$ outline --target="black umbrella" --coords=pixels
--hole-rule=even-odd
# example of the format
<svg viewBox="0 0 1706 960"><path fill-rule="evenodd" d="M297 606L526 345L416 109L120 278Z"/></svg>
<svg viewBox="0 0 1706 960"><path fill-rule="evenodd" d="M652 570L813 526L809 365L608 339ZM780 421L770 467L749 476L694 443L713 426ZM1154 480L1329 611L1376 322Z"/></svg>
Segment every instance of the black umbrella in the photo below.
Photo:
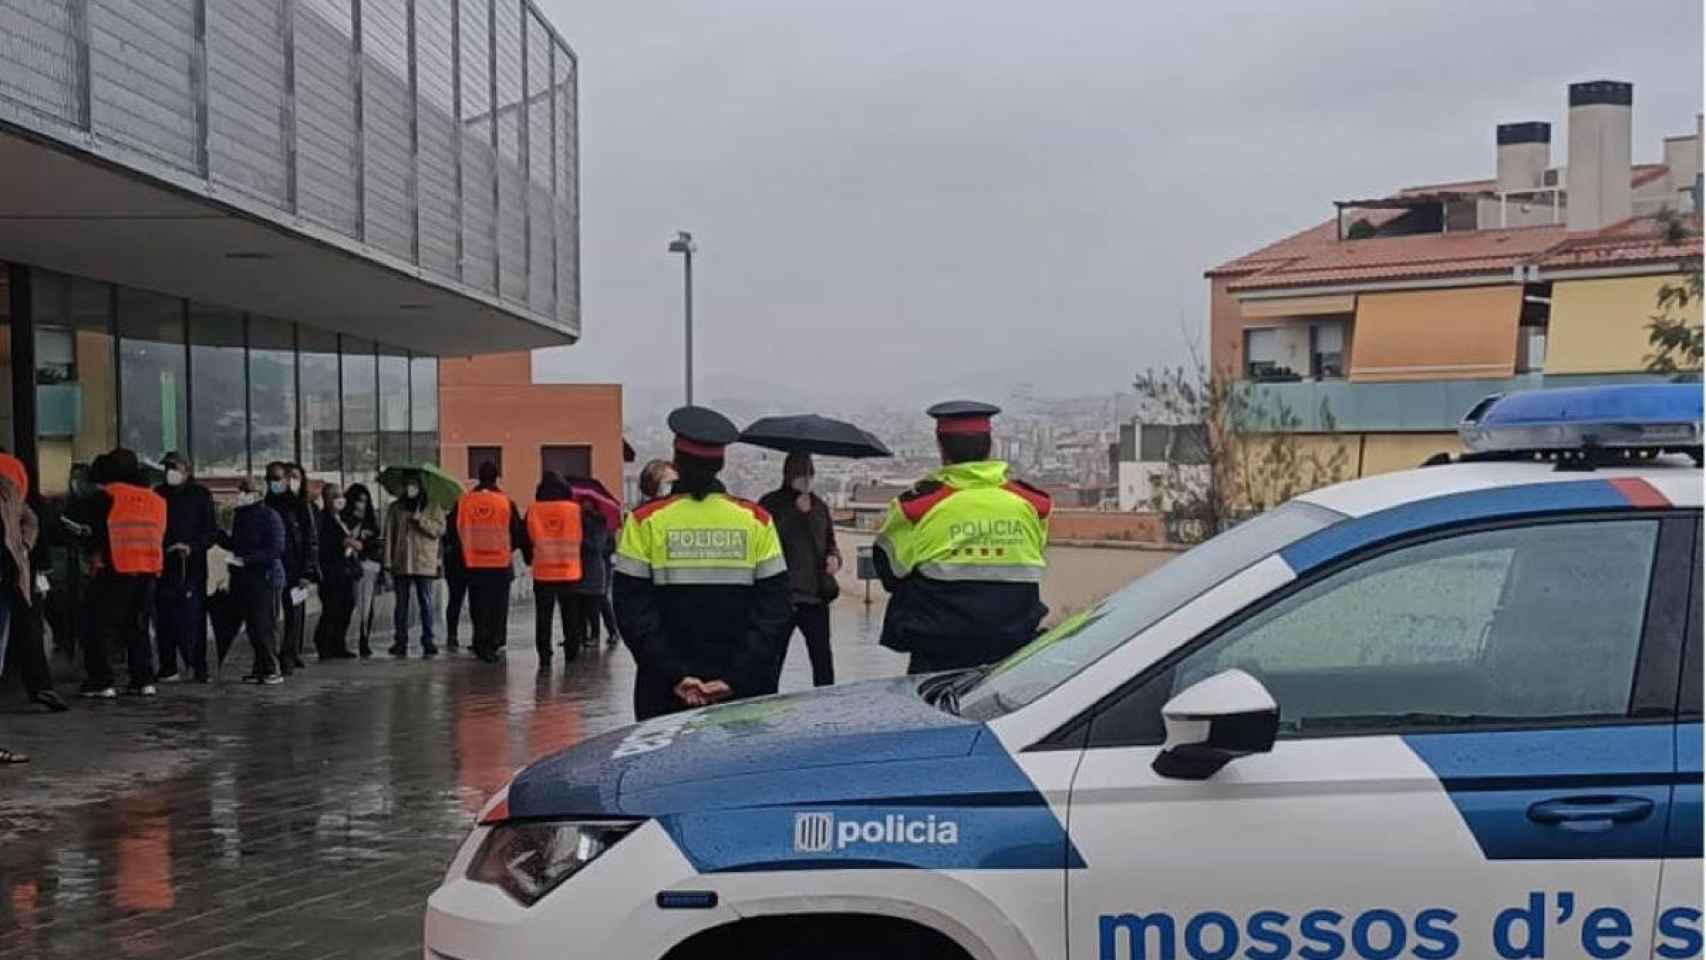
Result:
<svg viewBox="0 0 1706 960"><path fill-rule="evenodd" d="M882 442L863 429L847 422L812 414L762 418L750 425L739 437L740 442L784 452L800 452L833 457L856 458L892 457L892 453Z"/></svg>

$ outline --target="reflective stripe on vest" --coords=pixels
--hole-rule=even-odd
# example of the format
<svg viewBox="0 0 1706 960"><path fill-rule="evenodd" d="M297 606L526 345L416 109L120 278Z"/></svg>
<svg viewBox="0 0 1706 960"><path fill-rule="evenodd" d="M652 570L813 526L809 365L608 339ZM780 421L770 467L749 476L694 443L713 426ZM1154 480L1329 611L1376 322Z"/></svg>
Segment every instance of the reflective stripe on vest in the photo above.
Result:
<svg viewBox="0 0 1706 960"><path fill-rule="evenodd" d="M527 513L526 524L533 548L533 576L537 582L569 582L581 580L583 574L581 561L582 517L580 505L572 501L549 501L535 503Z"/></svg>
<svg viewBox="0 0 1706 960"><path fill-rule="evenodd" d="M501 569L510 567L513 547L510 536L511 505L508 497L500 492L477 490L463 495L457 510L457 526L462 549L464 564L468 569Z"/></svg>
<svg viewBox="0 0 1706 960"><path fill-rule="evenodd" d="M126 575L159 575L164 569L163 541L166 528L167 506L164 499L146 488L122 483L111 483L104 488L113 501L107 518L110 552L115 572Z"/></svg>

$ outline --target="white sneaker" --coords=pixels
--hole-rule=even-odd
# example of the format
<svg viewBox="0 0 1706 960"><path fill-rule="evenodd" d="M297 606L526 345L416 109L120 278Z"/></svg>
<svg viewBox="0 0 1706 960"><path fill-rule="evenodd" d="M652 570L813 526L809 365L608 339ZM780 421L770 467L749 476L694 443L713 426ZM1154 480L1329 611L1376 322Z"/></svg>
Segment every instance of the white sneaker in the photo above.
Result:
<svg viewBox="0 0 1706 960"><path fill-rule="evenodd" d="M157 683L162 684L174 684L180 682L181 676L177 671L172 673L160 675L157 679Z"/></svg>
<svg viewBox="0 0 1706 960"><path fill-rule="evenodd" d="M83 698L100 699L111 699L116 697L117 693L115 688L111 686L99 688L84 689L79 692L79 696Z"/></svg>
<svg viewBox="0 0 1706 960"><path fill-rule="evenodd" d="M130 695L146 697L151 697L157 695L157 688L152 684L145 684L128 688L126 692Z"/></svg>

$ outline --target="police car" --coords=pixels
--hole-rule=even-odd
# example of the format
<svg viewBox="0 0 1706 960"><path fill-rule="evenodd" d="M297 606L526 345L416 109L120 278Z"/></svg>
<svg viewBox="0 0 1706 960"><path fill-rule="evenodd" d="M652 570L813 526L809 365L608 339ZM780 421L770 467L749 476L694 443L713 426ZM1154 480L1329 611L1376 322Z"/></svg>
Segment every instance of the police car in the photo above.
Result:
<svg viewBox="0 0 1706 960"><path fill-rule="evenodd" d="M1004 662L974 671L876 681L674 714L590 740L525 768L490 802L430 900L424 929L428 958L1023 958L1198 960L1700 957L1702 952L1701 389L1694 384L1513 393L1478 404L1461 428L1471 452L1454 462L1320 489L1237 526L1064 622Z"/></svg>

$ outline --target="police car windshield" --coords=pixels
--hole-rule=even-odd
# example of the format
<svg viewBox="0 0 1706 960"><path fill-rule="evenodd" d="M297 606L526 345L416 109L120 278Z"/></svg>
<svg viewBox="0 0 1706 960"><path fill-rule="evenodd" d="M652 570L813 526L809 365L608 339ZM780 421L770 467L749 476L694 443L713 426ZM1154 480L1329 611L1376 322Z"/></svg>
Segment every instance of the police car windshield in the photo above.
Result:
<svg viewBox="0 0 1706 960"><path fill-rule="evenodd" d="M1342 519L1344 515L1317 505L1294 501L1241 524L1184 553L1085 610L1072 615L1006 659L994 665L958 693L959 715L983 721L1023 707L1083 670L1164 617L1231 576L1297 540Z"/></svg>

